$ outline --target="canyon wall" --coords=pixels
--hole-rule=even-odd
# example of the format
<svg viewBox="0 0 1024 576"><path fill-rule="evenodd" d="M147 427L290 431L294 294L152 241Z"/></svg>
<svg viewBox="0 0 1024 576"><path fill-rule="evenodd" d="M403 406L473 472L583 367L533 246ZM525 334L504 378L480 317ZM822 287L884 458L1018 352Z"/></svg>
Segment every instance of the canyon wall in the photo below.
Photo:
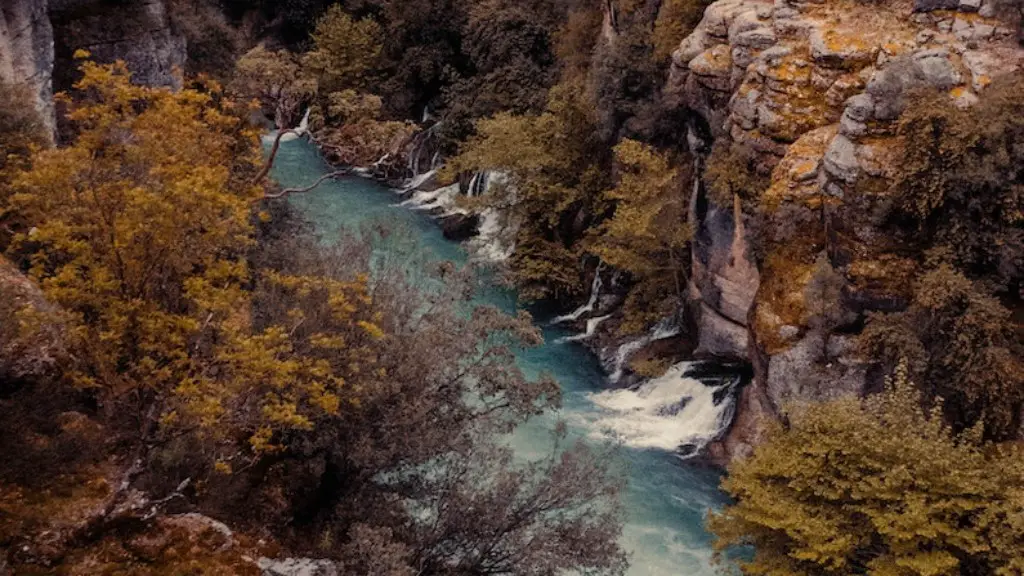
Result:
<svg viewBox="0 0 1024 576"><path fill-rule="evenodd" d="M864 391L875 378L865 360L857 357L849 333L824 334L812 328L804 291L814 272L815 256L824 250L848 282L841 304L853 319L867 311L899 308L908 272L914 267L892 249L877 221L900 148L895 122L915 90L929 88L944 91L960 106L970 106L995 77L1017 70L1024 56L1012 24L998 18L992 0L871 4L842 0L819 2L720 0L708 7L701 22L675 51L666 94L701 117L714 140L738 142L751 154L757 170L771 177L770 187L743 207L737 198L734 206L717 206L700 193L690 214L696 232L691 296L698 304L699 352L752 362L756 381L742 391L737 418L727 437L712 448L712 458L723 463L747 453L789 402L813 402ZM755 266L749 217L759 212L759 254Z"/></svg>
<svg viewBox="0 0 1024 576"><path fill-rule="evenodd" d="M35 99L36 108L52 134L54 127L54 114L52 76L54 63L53 32L47 10L47 0L5 0L0 10L0 81L15 84L25 84L29 87Z"/></svg>
<svg viewBox="0 0 1024 576"><path fill-rule="evenodd" d="M75 78L74 52L79 49L89 50L98 62L125 61L132 72L134 81L145 85L180 87L181 79L176 70L184 67L186 56L186 40L175 28L164 0L133 1L117 0L5 0L0 12L0 82L29 85L36 99L36 107L51 133L56 125L53 92L69 89Z"/></svg>

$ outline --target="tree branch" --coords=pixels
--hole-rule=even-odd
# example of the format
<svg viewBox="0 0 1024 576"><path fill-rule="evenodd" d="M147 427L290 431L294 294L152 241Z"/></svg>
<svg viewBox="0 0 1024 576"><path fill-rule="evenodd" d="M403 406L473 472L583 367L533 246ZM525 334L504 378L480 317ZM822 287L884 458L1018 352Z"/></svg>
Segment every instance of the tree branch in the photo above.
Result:
<svg viewBox="0 0 1024 576"><path fill-rule="evenodd" d="M298 135L298 132L294 129L289 129L285 130L279 131L275 139L268 157L264 165L254 178L251 183L256 184L260 183L269 173L272 167L279 149L281 140L286 134L293 134Z"/></svg>
<svg viewBox="0 0 1024 576"><path fill-rule="evenodd" d="M300 188L287 188L277 193L267 194L256 200L274 199L281 198L294 193L303 193L311 191L328 179L349 174L351 170L347 168L343 168L323 175L312 184L306 187Z"/></svg>

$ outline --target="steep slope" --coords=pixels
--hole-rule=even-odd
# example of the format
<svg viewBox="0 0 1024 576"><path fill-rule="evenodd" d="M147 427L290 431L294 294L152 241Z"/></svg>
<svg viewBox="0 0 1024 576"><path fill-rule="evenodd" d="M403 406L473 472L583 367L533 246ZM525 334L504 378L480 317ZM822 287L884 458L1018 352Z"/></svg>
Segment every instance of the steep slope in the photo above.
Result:
<svg viewBox="0 0 1024 576"><path fill-rule="evenodd" d="M74 79L73 53L79 49L89 50L98 62L124 60L133 73L135 81L147 85L179 87L181 80L174 70L184 68L186 56L186 42L184 37L172 24L166 2L162 0L149 0L141 2L120 2L112 0L6 0L0 8L0 82L30 85L36 97L36 107L51 132L55 127L53 92L70 89Z"/></svg>
<svg viewBox="0 0 1024 576"><path fill-rule="evenodd" d="M851 317L899 306L914 264L899 255L874 219L884 205L900 144L895 123L912 93L925 87L945 91L959 106L970 106L995 77L1017 70L1024 55L1009 24L996 18L994 4L965 0L957 6L940 3L870 5L848 1L810 2L720 0L709 7L697 28L676 49L666 93L701 117L714 140L738 143L752 154L757 171L771 176L771 184L760 197L719 207L700 194L691 214L696 234L692 294L699 301L700 351L728 357L749 358L755 366L756 382L743 392L736 421L728 436L712 453L721 462L747 453L767 423L787 401L813 401L865 391L868 367L852 353L848 335L823 337L810 328L811 314L804 291L814 272L815 255L824 249L850 282L842 306Z"/></svg>

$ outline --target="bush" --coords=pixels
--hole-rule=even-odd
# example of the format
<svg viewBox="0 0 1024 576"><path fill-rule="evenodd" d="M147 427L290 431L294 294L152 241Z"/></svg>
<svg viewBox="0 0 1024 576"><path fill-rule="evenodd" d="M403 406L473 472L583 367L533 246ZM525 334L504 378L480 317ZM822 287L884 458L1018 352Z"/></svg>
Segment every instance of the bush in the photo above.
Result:
<svg viewBox="0 0 1024 576"><path fill-rule="evenodd" d="M884 393L862 400L850 398L791 412L789 427L776 426L749 459L734 463L722 487L737 501L709 518L709 527L719 538L715 545L720 554L733 545L753 545L753 559L739 563L744 574L840 575L838 574L965 575L1012 574L1024 571L1024 534L1019 503L1024 494L1024 456L1019 447L984 445L976 428L957 435L944 424L938 409L922 410L922 398L900 368Z"/></svg>

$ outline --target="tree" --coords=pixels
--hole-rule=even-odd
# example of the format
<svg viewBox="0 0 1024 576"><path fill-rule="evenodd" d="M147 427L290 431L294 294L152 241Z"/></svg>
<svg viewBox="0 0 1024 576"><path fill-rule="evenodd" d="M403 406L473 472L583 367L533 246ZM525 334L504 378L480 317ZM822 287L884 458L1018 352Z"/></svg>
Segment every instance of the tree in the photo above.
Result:
<svg viewBox="0 0 1024 576"><path fill-rule="evenodd" d="M16 570L35 562L76 572L96 557L144 562L132 539L150 529L171 501L272 536L289 549L335 559L350 570L386 570L391 574L481 575L510 570L541 574L576 569L600 575L622 575L626 560L616 541L622 526L617 484L603 459L585 447L554 446L550 456L535 463L517 464L500 436L559 402L559 388L549 377L529 378L515 365L515 350L542 342L528 314L509 316L492 307L472 305L473 271L442 264L425 273L415 256L402 253L400 233L379 226L328 251L310 236L273 233L271 223L285 211L263 193L257 133L242 120L250 111L227 100L214 84L195 85L178 92L131 85L125 66L84 63L76 97L66 97L77 137L65 148L33 151L28 165L13 176L9 208L26 223L9 250L59 309L73 354L47 404L30 418L22 418L37 405L5 406L1 443L20 452L0 467L0 542L6 549L15 538L48 543L43 557L18 556ZM168 559L167 571L194 570L197 557ZM87 481L84 494L66 488ZM55 502L49 490L71 495ZM18 397L31 402L42 390Z"/></svg>
<svg viewBox="0 0 1024 576"><path fill-rule="evenodd" d="M941 401L931 410L922 410L922 397L901 366L883 393L864 399L844 399L793 411L788 428L777 425L749 459L734 463L722 487L737 501L708 519L720 555L733 545L753 545L753 558L739 563L744 574L802 575L847 574L952 575L1014 574L1024 570L1024 533L1021 512L1024 455L1018 446L982 444L978 428L955 435L941 418Z"/></svg>
<svg viewBox="0 0 1024 576"><path fill-rule="evenodd" d="M48 139L39 114L33 109L30 91L27 86L0 83L0 250L5 249L17 224L11 221L14 215L6 209L7 199L12 192L10 188L10 181L14 174L25 166L34 147L46 146Z"/></svg>
<svg viewBox="0 0 1024 576"><path fill-rule="evenodd" d="M633 140L625 139L614 148L618 173L618 182L606 195L609 200L615 202L614 215L593 231L590 250L610 265L631 275L635 283L626 302L627 321L622 328L628 331L639 331L652 322L674 314L685 299L689 254L687 249L691 233L686 221L688 209L686 189L678 169L674 168L666 157L650 147Z"/></svg>
<svg viewBox="0 0 1024 576"><path fill-rule="evenodd" d="M699 22L708 3L704 0L666 0L661 3L654 25L652 39L655 60L663 63L667 61L678 47L680 43L693 29Z"/></svg>
<svg viewBox="0 0 1024 576"><path fill-rule="evenodd" d="M262 45L258 45L241 56L235 64L235 69L228 87L233 96L239 99L255 99L259 101L264 113L273 118L278 129L290 128L296 125L303 113L303 107L307 105L317 92L316 81L302 70L298 57L284 50L268 50Z"/></svg>
<svg viewBox="0 0 1024 576"><path fill-rule="evenodd" d="M981 94L978 104L965 110L958 109L945 95L924 94L901 115L899 129L906 144L893 189L896 206L894 222L907 243L922 248L943 247L954 256L953 263L969 277L989 280L1002 292L1010 292L1019 284L1024 264L1024 170L1024 153L1018 144L1024 136L1024 121L1017 112L1024 101L1024 83L1018 74L997 80Z"/></svg>
<svg viewBox="0 0 1024 576"><path fill-rule="evenodd" d="M87 61L82 64L83 79L75 85L84 98L70 103L77 136L72 146L35 153L30 169L15 176L9 209L25 222L26 228L14 238L10 255L31 265L30 273L50 299L72 315L70 334L78 343L80 363L67 371L75 386L92 390L112 414L122 410L126 401L143 415L149 407L173 405L179 386L200 372L190 352L213 321L239 316L240 288L247 274L245 263L239 258L249 243L248 213L251 201L263 194L259 188L245 184L259 162L256 134L236 116L243 111L220 99L215 85L173 92L131 85L125 65L102 66Z"/></svg>
<svg viewBox="0 0 1024 576"><path fill-rule="evenodd" d="M829 361L828 349L831 332L845 320L848 314L843 306L842 297L847 284L845 277L833 268L827 253L822 251L816 259L813 273L804 290L804 297L806 309L810 312L809 327L818 333L821 343L821 360Z"/></svg>
<svg viewBox="0 0 1024 576"><path fill-rule="evenodd" d="M513 273L527 298L551 297L562 298L574 295L581 290L577 264L583 252L579 242L583 229L575 223L582 217L590 220L607 208L601 193L607 188L604 164L608 159L607 152L595 135L595 118L580 84L560 84L551 90L545 111L540 114L515 115L503 113L477 121L475 134L446 165L447 174L488 170L501 172L507 176L507 182L483 201L512 211L522 223L517 238L517 247L512 261Z"/></svg>
<svg viewBox="0 0 1024 576"><path fill-rule="evenodd" d="M871 314L859 340L864 355L878 359L886 369L894 366L902 358L907 358L912 375L929 385L923 390L927 398L944 397L946 415L956 430L963 430L982 421L986 437L998 440L1013 438L1019 427L1019 411L1024 399L1024 367L1021 362L1020 344L1010 312L997 300L948 264L938 265L918 279L910 306L903 312Z"/></svg>
<svg viewBox="0 0 1024 576"><path fill-rule="evenodd" d="M371 74L378 65L382 50L382 29L376 21L368 18L356 20L337 5L332 5L322 17L317 20L316 26L311 35L314 48L303 56L303 67L318 79L319 90L324 93L347 89L358 89L365 88Z"/></svg>

